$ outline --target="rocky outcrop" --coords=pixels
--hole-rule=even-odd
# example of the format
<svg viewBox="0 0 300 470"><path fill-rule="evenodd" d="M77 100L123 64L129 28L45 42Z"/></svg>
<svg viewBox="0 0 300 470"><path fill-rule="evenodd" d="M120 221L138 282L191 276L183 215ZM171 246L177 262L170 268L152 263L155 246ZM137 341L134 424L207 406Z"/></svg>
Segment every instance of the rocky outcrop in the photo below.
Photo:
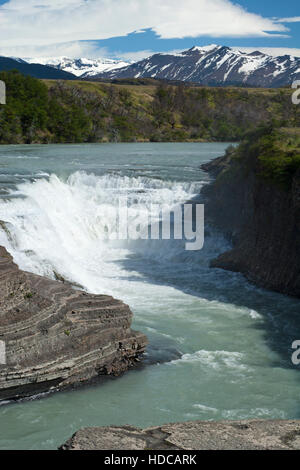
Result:
<svg viewBox="0 0 300 470"><path fill-rule="evenodd" d="M261 176L261 166L256 158L238 158L227 156L205 165L204 169L211 172L217 179L203 190L206 201L206 211L207 219L215 226L225 233L232 242L233 249L223 254L211 262L211 266L242 273L257 285L289 295L300 297L300 170L295 171L288 187L283 187Z"/></svg>
<svg viewBox="0 0 300 470"><path fill-rule="evenodd" d="M143 430L129 426L119 427L109 427L87 428L79 431L59 449L64 450L187 450L300 450L300 421L284 421L248 420L246 421L209 422L201 421L166 425Z"/></svg>
<svg viewBox="0 0 300 470"><path fill-rule="evenodd" d="M76 290L62 282L54 281L32 274L21 271L4 248L0 247L0 340L5 343L6 355L6 364L0 364L0 400L14 399L51 390L57 390L87 381L100 375L118 375L135 364L143 353L146 345L146 336L131 330L132 313L127 305L108 296L100 295L92 295Z"/></svg>

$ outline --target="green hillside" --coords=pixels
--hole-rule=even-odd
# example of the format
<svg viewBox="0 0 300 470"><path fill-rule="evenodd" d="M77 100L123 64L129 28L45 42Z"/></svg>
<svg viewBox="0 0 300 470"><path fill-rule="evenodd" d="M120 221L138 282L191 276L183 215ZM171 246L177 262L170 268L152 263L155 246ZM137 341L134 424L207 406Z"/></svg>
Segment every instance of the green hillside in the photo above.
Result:
<svg viewBox="0 0 300 470"><path fill-rule="evenodd" d="M271 125L259 127L253 131L246 133L240 145L237 147L230 146L227 150L225 157L218 159L223 165L223 170L218 177L217 182L219 184L223 181L230 179L242 179L237 174L241 171L246 175L250 173L254 170L256 174L267 182L272 183L284 189L291 189L295 175L300 176L300 128L276 128ZM208 167L214 164L212 162Z"/></svg>
<svg viewBox="0 0 300 470"><path fill-rule="evenodd" d="M300 125L300 110L291 101L292 89L267 90L259 89L188 87L182 85L172 86L151 80L140 82L132 80L130 84L119 84L77 81L60 81L50 80L42 81L22 75L16 71L0 73L0 80L6 81L7 91L7 106L0 106L0 144L33 143L95 142L174 141L239 141L246 132L254 129L261 124L271 123L276 127L294 128Z"/></svg>

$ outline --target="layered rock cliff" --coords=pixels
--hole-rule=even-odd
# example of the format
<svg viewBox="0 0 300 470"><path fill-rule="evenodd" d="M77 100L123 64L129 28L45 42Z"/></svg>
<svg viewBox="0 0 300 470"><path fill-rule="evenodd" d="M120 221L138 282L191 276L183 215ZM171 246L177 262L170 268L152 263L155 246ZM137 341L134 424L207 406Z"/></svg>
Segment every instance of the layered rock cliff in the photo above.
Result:
<svg viewBox="0 0 300 470"><path fill-rule="evenodd" d="M300 297L300 134L296 129L275 131L271 129L261 129L247 138L238 149L231 149L225 157L215 160L203 167L217 178L214 182L205 188L204 193L206 200L206 213L210 222L224 232L232 241L233 249L212 261L212 266L243 273L258 285L287 294Z"/></svg>
<svg viewBox="0 0 300 470"><path fill-rule="evenodd" d="M3 354L0 363L0 400L14 399L51 390L57 390L87 381L100 375L118 375L133 366L144 352L147 340L144 335L131 330L132 313L127 305L108 296L94 295L87 294L61 282L51 280L32 274L21 271L4 248L0 247L0 340L5 343L6 361L4 365Z"/></svg>
<svg viewBox="0 0 300 470"><path fill-rule="evenodd" d="M64 450L167 450L171 452L175 450L295 450L300 449L300 421L284 421L248 420L245 421L209 422L199 421L184 423L177 423L150 428L144 430L128 426L118 427L108 427L86 428L79 431L59 449Z"/></svg>

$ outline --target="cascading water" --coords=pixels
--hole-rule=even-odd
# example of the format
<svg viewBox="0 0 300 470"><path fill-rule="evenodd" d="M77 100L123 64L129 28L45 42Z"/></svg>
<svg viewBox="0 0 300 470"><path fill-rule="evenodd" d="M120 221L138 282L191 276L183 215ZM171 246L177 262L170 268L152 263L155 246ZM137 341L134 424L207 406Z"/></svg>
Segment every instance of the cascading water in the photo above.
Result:
<svg viewBox="0 0 300 470"><path fill-rule="evenodd" d="M0 218L4 223L7 230L0 232L0 243L6 246L22 269L52 277L56 272L70 281L78 283L90 292L116 294L118 286L113 286L113 280L127 275L116 262L136 253L147 258L161 260L183 255L184 246L182 242L170 243L167 251L165 241L149 242L111 240L111 235L117 231L116 213L120 202L126 197L128 217L131 221L137 217L146 227L150 208L160 205L170 210L196 196L201 188L201 184L168 182L142 177L133 177L109 175L97 176L83 172L75 172L65 182L53 174L34 182L28 182L18 185L14 195L20 196L0 205Z"/></svg>
<svg viewBox="0 0 300 470"><path fill-rule="evenodd" d="M226 146L219 144L134 144L105 146L31 146L18 149L9 147L0 149L0 221L0 245L5 245L22 269L54 278L57 274L91 292L110 294L127 302L134 312L134 327L146 333L150 341L144 368L127 373L120 379L73 392L51 395L46 399L0 407L0 448L55 448L80 427L92 425L125 424L144 426L194 419L283 418L299 418L298 396L299 386L298 370L292 367L290 347L299 332L298 322L299 300L259 289L247 282L241 275L209 268L210 260L229 247L223 237L206 226L205 246L201 251L187 252L182 240L108 240L115 228L114 212L121 197L127 196L130 216L139 215L141 222L147 224L147 211L156 203L171 209L194 198L209 179L199 168L200 164L215 156L222 155Z"/></svg>

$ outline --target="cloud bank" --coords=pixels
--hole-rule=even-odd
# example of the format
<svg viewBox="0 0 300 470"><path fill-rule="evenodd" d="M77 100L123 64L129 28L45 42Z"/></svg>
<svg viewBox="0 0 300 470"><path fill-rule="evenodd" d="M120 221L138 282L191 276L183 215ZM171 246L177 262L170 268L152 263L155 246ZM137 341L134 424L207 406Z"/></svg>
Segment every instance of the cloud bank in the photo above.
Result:
<svg viewBox="0 0 300 470"><path fill-rule="evenodd" d="M27 55L30 48L44 47L43 55L46 47L52 44L67 44L76 43L73 48L78 52L81 40L94 40L126 35L133 31L139 31L150 28L161 38L166 39L203 36L218 37L265 37L283 34L288 31L287 27L277 20L268 19L256 14L251 13L229 0L91 0L17 0L11 0L0 6L0 53L15 54L18 49L20 55Z"/></svg>

